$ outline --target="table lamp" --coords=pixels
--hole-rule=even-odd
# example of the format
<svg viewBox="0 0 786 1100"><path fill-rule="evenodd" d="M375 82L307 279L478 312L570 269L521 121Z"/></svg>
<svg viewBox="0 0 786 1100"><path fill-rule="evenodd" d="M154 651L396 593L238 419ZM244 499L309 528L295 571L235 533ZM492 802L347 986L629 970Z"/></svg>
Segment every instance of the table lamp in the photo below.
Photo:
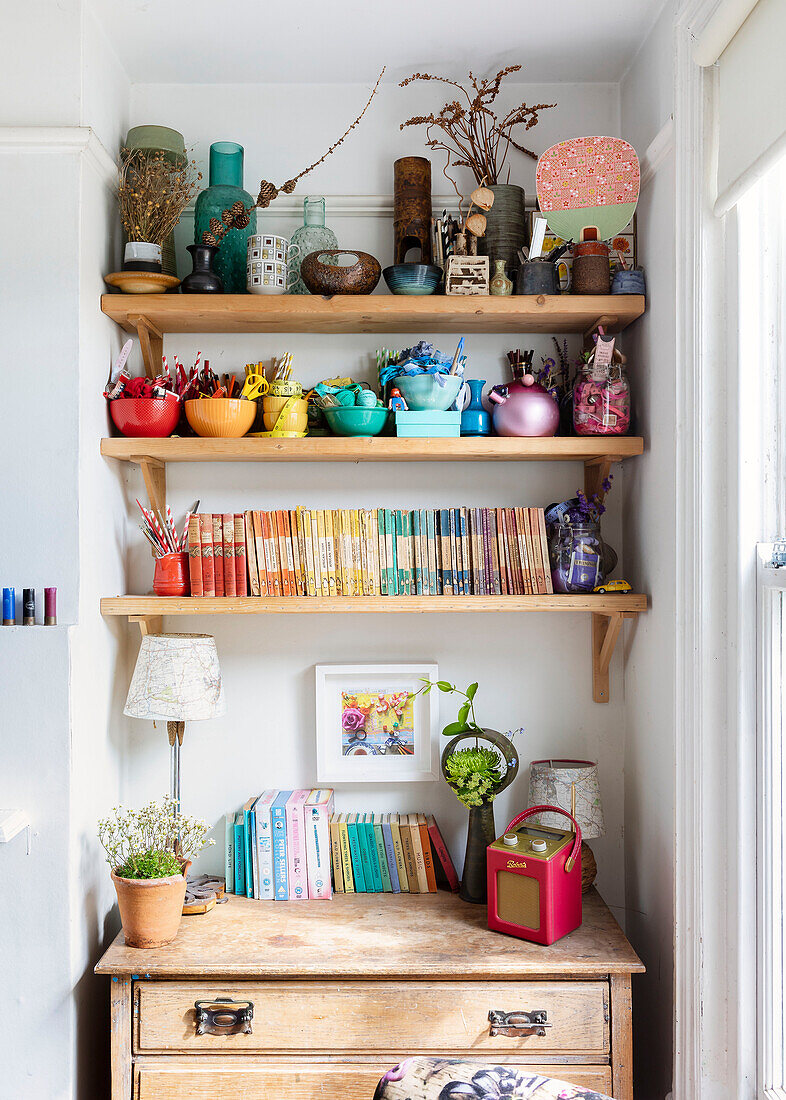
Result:
<svg viewBox="0 0 786 1100"><path fill-rule="evenodd" d="M581 858L582 862L582 889L585 893L594 883L598 871L594 855L586 840L605 835L605 825L599 783L597 764L592 761L563 759L532 760L530 769L529 806L550 804L572 813L582 832ZM542 825L561 829L565 828L565 819L556 814L542 813L538 818Z"/></svg>
<svg viewBox="0 0 786 1100"><path fill-rule="evenodd" d="M225 713L223 687L215 640L212 636L195 634L158 634L144 636L129 689L124 712L127 716L156 721L166 721L171 754L170 794L178 811L180 807L180 754L186 721L210 719Z"/></svg>

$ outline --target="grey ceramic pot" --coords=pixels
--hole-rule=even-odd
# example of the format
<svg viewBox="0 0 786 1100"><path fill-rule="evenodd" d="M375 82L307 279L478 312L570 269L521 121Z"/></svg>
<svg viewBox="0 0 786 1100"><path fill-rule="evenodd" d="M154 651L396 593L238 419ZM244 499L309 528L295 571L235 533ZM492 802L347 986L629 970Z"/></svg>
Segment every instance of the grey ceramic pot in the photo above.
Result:
<svg viewBox="0 0 786 1100"><path fill-rule="evenodd" d="M486 235L478 240L478 249L480 254L488 255L492 259L502 259L506 263L508 275L515 285L517 272L520 265L517 250L526 244L527 236L527 217L525 207L525 194L523 188L514 184L500 184L491 186L490 190L494 193L494 204L486 214L487 224Z"/></svg>

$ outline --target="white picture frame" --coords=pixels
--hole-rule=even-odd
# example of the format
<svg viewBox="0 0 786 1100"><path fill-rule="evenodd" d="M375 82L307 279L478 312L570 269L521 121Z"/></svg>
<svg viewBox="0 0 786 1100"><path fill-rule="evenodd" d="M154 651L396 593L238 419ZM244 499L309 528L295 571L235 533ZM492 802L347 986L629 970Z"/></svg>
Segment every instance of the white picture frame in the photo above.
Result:
<svg viewBox="0 0 786 1100"><path fill-rule="evenodd" d="M435 681L438 677L437 663L370 664L317 665L315 669L316 687L317 780L320 785L348 783L386 783L438 780L438 692L415 695L425 679ZM405 692L409 698L405 705L401 699ZM359 723L355 729L351 725L353 720ZM360 707L352 704L355 696Z"/></svg>

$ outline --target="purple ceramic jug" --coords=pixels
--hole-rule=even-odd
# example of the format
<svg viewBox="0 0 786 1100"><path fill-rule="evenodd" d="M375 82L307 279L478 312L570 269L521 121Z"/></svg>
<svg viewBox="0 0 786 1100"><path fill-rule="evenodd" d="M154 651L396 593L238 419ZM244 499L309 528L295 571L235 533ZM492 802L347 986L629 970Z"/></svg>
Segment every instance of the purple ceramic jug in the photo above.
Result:
<svg viewBox="0 0 786 1100"><path fill-rule="evenodd" d="M521 379L508 384L494 387L488 395L495 406L493 410L493 421L495 432L500 436L539 437L555 436L559 424L559 407L553 397L537 382L531 373L525 373Z"/></svg>

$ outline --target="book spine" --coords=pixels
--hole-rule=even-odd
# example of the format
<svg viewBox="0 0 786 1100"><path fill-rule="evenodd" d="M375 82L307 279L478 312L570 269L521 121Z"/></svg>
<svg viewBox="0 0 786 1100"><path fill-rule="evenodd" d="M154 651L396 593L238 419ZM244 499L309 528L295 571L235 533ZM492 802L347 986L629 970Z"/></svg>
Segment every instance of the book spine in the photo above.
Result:
<svg viewBox="0 0 786 1100"><path fill-rule="evenodd" d="M368 854L374 891L378 893L383 892L383 882L376 841L376 835L371 817L367 813L364 823L366 842L366 849Z"/></svg>
<svg viewBox="0 0 786 1100"><path fill-rule="evenodd" d="M388 595L387 563L385 529L385 510L379 507L376 512L378 527L379 560L380 566L380 591L381 595Z"/></svg>
<svg viewBox="0 0 786 1100"><path fill-rule="evenodd" d="M276 510L270 513L281 581L281 596L292 596L287 559L287 553L283 514L283 510Z"/></svg>
<svg viewBox="0 0 786 1100"><path fill-rule="evenodd" d="M250 811L250 807L247 806L243 812L243 833L245 872L246 893L246 897L250 898L254 898L253 857L254 845L252 839L252 834L251 825L252 815Z"/></svg>
<svg viewBox="0 0 786 1100"><path fill-rule="evenodd" d="M249 812L248 819L248 827L247 829L249 841L250 862L252 870L251 879L251 898L259 899L259 865L256 826L256 815L253 809ZM248 882L247 884L247 897L248 896Z"/></svg>
<svg viewBox="0 0 786 1100"><path fill-rule="evenodd" d="M189 518L188 533L189 573L190 579L190 595L199 597L203 596L202 569L202 555L200 529L200 516L196 514Z"/></svg>
<svg viewBox="0 0 786 1100"><path fill-rule="evenodd" d="M303 532L303 539L305 548L306 570L306 588L308 596L316 596L315 568L311 527L311 518L310 511L301 507L298 511L299 515L299 522Z"/></svg>
<svg viewBox="0 0 786 1100"><path fill-rule="evenodd" d="M287 858L286 810L284 805L274 805L271 809L272 840L274 885L275 901L289 901L288 863Z"/></svg>
<svg viewBox="0 0 786 1100"><path fill-rule="evenodd" d="M310 510L311 539L312 541L314 566L315 586L315 595L320 597L323 593L322 582L321 551L318 518L318 510Z"/></svg>
<svg viewBox="0 0 786 1100"><path fill-rule="evenodd" d="M256 831L258 870L258 897L262 900L274 900L274 890L271 817L269 801L254 809L256 824Z"/></svg>
<svg viewBox="0 0 786 1100"><path fill-rule="evenodd" d="M332 544L331 550L333 558L334 579L336 595L344 595L344 582L341 563L341 523L340 510L335 509L330 512L331 520Z"/></svg>
<svg viewBox="0 0 786 1100"><path fill-rule="evenodd" d="M329 561L327 539L327 535L325 525L325 511L321 509L316 511L319 552L320 574L321 579L320 588L320 593L323 597L327 597L331 594L330 587Z"/></svg>
<svg viewBox="0 0 786 1100"><path fill-rule="evenodd" d="M538 575L538 565L534 547L529 519L529 510L526 508L520 508L527 550L533 594L539 593L540 589Z"/></svg>
<svg viewBox="0 0 786 1100"><path fill-rule="evenodd" d="M235 556L234 514L223 514L222 519L224 572L224 594L229 597L237 596L236 587Z"/></svg>
<svg viewBox="0 0 786 1100"><path fill-rule="evenodd" d="M245 846L243 836L244 831L243 826L243 814L239 813L235 816L234 829L234 850L235 858L234 862L235 874L235 895L246 897L245 870L245 862L244 858Z"/></svg>
<svg viewBox="0 0 786 1100"><path fill-rule="evenodd" d="M248 549L246 538L245 516L241 513L232 515L232 520L234 539L234 560L235 594L240 597L248 596L249 588Z"/></svg>
<svg viewBox="0 0 786 1100"><path fill-rule="evenodd" d="M399 825L406 874L409 886L409 892L414 893L420 892L416 863L411 831L408 824L407 815L401 815Z"/></svg>
<svg viewBox="0 0 786 1100"><path fill-rule="evenodd" d="M358 514L359 536L360 561L361 565L361 593L364 595L370 595L369 579L370 581L369 564L368 537L366 526L366 518L364 510L360 510Z"/></svg>
<svg viewBox="0 0 786 1100"><path fill-rule="evenodd" d="M513 511L515 519L518 550L521 564L522 581L524 594L532 594L534 590L532 586L529 561L528 556L525 535L523 527L522 509L514 507Z"/></svg>
<svg viewBox="0 0 786 1100"><path fill-rule="evenodd" d="M507 569L505 557L505 547L503 523L503 511L500 507L495 510L495 522L497 534L497 559L499 563L500 579L500 591L502 595L509 595L507 579Z"/></svg>
<svg viewBox="0 0 786 1100"><path fill-rule="evenodd" d="M553 586L551 572L551 566L549 552L544 509L536 508L542 555L544 563L546 594L553 594Z"/></svg>
<svg viewBox="0 0 786 1100"><path fill-rule="evenodd" d="M425 870L425 862L417 816L416 814L409 814L408 828L410 833L415 863L419 892L424 893L429 893L429 885Z"/></svg>
<svg viewBox="0 0 786 1100"><path fill-rule="evenodd" d="M528 508L527 513L531 538L536 565L536 571L539 594L546 594L547 590L546 585L546 577L547 561L544 563L541 547L540 531L537 513L538 510L534 508Z"/></svg>
<svg viewBox="0 0 786 1100"><path fill-rule="evenodd" d="M349 510L343 509L339 512L340 524L339 546L340 566L342 573L342 585L344 594L350 596L354 595L351 554Z"/></svg>
<svg viewBox="0 0 786 1100"><path fill-rule="evenodd" d="M438 581L436 546L435 513L434 509L428 509L426 513L427 523L428 562L429 574L429 586L431 595L436 595L440 594L440 589Z"/></svg>
<svg viewBox="0 0 786 1100"><path fill-rule="evenodd" d="M318 805L305 805L306 862L308 889L308 898L316 900L328 900L332 896L330 866L331 862L331 842L329 825L330 817L330 804L325 803Z"/></svg>
<svg viewBox="0 0 786 1100"><path fill-rule="evenodd" d="M269 576L268 581L269 589L272 583L273 595L279 597L283 595L282 571L283 563L280 558L276 511L262 512L266 546L266 559Z"/></svg>
<svg viewBox="0 0 786 1100"><path fill-rule="evenodd" d="M295 560L294 545L290 523L289 510L282 510L281 516L283 531L283 541L290 596L294 596L298 595L296 574L295 573Z"/></svg>
<svg viewBox="0 0 786 1100"><path fill-rule="evenodd" d="M213 528L212 513L200 513L200 536L202 548L202 577L203 595L207 597L215 596L214 554L213 547Z"/></svg>
<svg viewBox="0 0 786 1100"><path fill-rule="evenodd" d="M393 512L389 509L385 509L386 550L388 567L388 595L398 595L398 572L396 556L396 545L394 519Z"/></svg>
<svg viewBox="0 0 786 1100"><path fill-rule="evenodd" d="M490 542L490 553L492 569L493 585L493 594L497 595L501 595L501 585L500 564L498 548L498 541L495 509L488 509L488 518Z"/></svg>
<svg viewBox="0 0 786 1100"><path fill-rule="evenodd" d="M392 892L397 893L401 893L401 888L399 882L398 869L395 854L391 826L389 820L389 815L383 815L382 830L389 875Z"/></svg>
<svg viewBox="0 0 786 1100"><path fill-rule="evenodd" d="M375 817L372 826L375 838L377 859L381 876L382 888L383 892L392 892L391 877L389 871L385 846L381 823L377 822Z"/></svg>
<svg viewBox="0 0 786 1100"><path fill-rule="evenodd" d="M327 572L329 595L335 596L338 590L336 569L335 542L333 527L333 515L331 510L324 510L324 516Z"/></svg>
<svg viewBox="0 0 786 1100"><path fill-rule="evenodd" d="M476 508L468 508L468 515L469 548L470 568L470 589L472 595L479 595L478 576L478 567L476 537L477 532Z"/></svg>
<svg viewBox="0 0 786 1100"><path fill-rule="evenodd" d="M468 509L464 507L459 508L460 532L460 537L462 556L462 567L463 585L464 593L469 596L472 592L471 581L470 550L469 541L468 518Z"/></svg>
<svg viewBox="0 0 786 1100"><path fill-rule="evenodd" d="M308 900L308 883L306 869L305 829L303 803L297 799L298 792L294 792L286 807L287 863L290 896L290 900Z"/></svg>
<svg viewBox="0 0 786 1100"><path fill-rule="evenodd" d="M420 536L420 514L418 510L413 510L411 514L412 531L414 552L415 576L415 595L423 595L423 579Z"/></svg>
<svg viewBox="0 0 786 1100"><path fill-rule="evenodd" d="M259 577L257 566L253 524L253 512L249 510L240 516L243 529L244 543L248 574L248 580L247 584L248 590L252 596L260 596ZM238 537L236 526L236 542Z"/></svg>
<svg viewBox="0 0 786 1100"><path fill-rule="evenodd" d="M348 827L345 814L340 814L338 823L340 846L341 863L344 891L346 893L352 893L356 892L354 883Z"/></svg>
<svg viewBox="0 0 786 1100"><path fill-rule="evenodd" d="M400 819L398 814L390 814L389 819L394 852L394 856L399 880L400 892L409 892L409 878L407 872L406 862L400 825Z"/></svg>
<svg viewBox="0 0 786 1100"><path fill-rule="evenodd" d="M525 593L522 570L514 511L512 508L505 508L505 521L507 536L507 543L510 556L511 566L514 583L514 594L520 595Z"/></svg>
<svg viewBox="0 0 786 1100"><path fill-rule="evenodd" d="M225 597L224 576L223 537L223 514L213 514L212 520L214 574L215 596Z"/></svg>
<svg viewBox="0 0 786 1100"><path fill-rule="evenodd" d="M417 816L425 873L427 881L428 892L436 893L437 887L431 847L428 830L426 816L419 813Z"/></svg>
<svg viewBox="0 0 786 1100"><path fill-rule="evenodd" d="M363 594L363 588L361 558L360 535L358 513L356 509L352 509L349 514L350 518L351 542L351 556L353 581L352 586L354 595L359 596Z"/></svg>
<svg viewBox="0 0 786 1100"><path fill-rule="evenodd" d="M234 814L225 814L225 892L232 894L235 892L235 872L234 849Z"/></svg>
<svg viewBox="0 0 786 1100"><path fill-rule="evenodd" d="M435 819L432 815L428 815L427 820L428 833L435 852L445 873L450 889L454 892L459 891L459 882L456 870Z"/></svg>
<svg viewBox="0 0 786 1100"><path fill-rule="evenodd" d="M356 823L356 833L365 891L369 893L378 892L372 866L371 854L369 848L366 825L359 814Z"/></svg>
<svg viewBox="0 0 786 1100"><path fill-rule="evenodd" d="M333 888L335 892L344 892L344 886L341 853L341 839L338 818L340 815L333 814L330 823L331 857L331 861L333 880Z"/></svg>
<svg viewBox="0 0 786 1100"><path fill-rule="evenodd" d="M354 880L355 892L367 892L358 834L358 825L354 819L357 815L352 814L346 824L351 862L352 872Z"/></svg>
<svg viewBox="0 0 786 1100"><path fill-rule="evenodd" d="M439 509L441 557L442 565L441 575L442 579L442 595L453 595L453 581L450 567L451 561L450 518L447 509Z"/></svg>
<svg viewBox="0 0 786 1100"><path fill-rule="evenodd" d="M288 512L288 534L291 544L294 580L294 593L298 596L302 596L306 594L303 582L303 571L300 552L300 540L297 522L297 511L293 509Z"/></svg>

